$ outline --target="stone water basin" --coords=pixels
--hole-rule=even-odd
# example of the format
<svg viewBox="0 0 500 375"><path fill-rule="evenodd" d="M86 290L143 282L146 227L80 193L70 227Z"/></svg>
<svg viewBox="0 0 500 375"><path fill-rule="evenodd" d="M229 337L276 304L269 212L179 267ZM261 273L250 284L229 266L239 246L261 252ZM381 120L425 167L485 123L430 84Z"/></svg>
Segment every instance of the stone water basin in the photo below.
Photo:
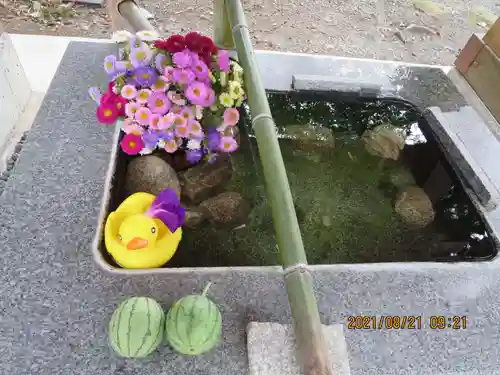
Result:
<svg viewBox="0 0 500 375"><path fill-rule="evenodd" d="M276 126L309 264L435 261L467 261L492 259L496 254L496 247L482 218L444 155L421 114L413 107L403 102L338 98L316 93L279 92L267 94ZM153 156L131 158L115 149L115 165L107 208L113 211L130 192L149 190L155 194L168 185L182 190L182 200L188 211L183 239L177 252L166 267L172 268L185 267L264 266L280 264L271 215L266 198L264 182L256 140L250 128L251 119L248 108L244 106L239 127L240 150L221 158L215 164L190 167L181 156L158 153ZM109 267L117 267L100 244L100 250ZM131 184L132 176L139 181L145 178L146 183Z"/></svg>

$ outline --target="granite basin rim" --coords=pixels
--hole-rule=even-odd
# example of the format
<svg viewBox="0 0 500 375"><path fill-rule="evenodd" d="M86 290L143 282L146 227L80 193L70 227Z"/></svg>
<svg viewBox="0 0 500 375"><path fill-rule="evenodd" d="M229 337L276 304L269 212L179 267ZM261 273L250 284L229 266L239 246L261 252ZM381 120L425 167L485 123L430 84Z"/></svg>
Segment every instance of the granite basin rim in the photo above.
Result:
<svg viewBox="0 0 500 375"><path fill-rule="evenodd" d="M374 96L378 99L388 99L406 102L419 109L424 117L428 117L428 108L435 107L445 112L454 112L456 108L471 106L462 96L448 75L452 67L428 65L332 56L303 54L272 51L256 51L266 90L276 92L293 90L294 76L307 75L314 77L344 77L351 83L359 77L360 86L372 79L382 89ZM111 145L111 156L108 168L97 228L92 247L94 260L103 272L116 275L175 274L217 274L229 272L258 273L282 273L281 265L271 266L199 267L137 269L126 269L117 267L109 263L105 256L106 250L101 248L105 221L107 217L111 196L111 191L119 153L120 126L117 124ZM315 271L327 270L333 272L351 269L371 271L378 270L409 270L413 271L433 269L442 269L457 270L462 268L498 266L499 256L492 259L475 262L400 262L310 265L310 270ZM394 75L403 75L416 69L416 79L410 80L403 77L403 90L391 81ZM432 80L445 81L450 93L425 96L426 91L431 94L436 85ZM490 226L496 240L500 231L491 221L490 212L481 204L482 216ZM269 61L277 58L291 61L291 66L279 64L280 72L276 71L276 64ZM297 65L305 60L311 61L310 70L306 73ZM429 82L424 82L423 77L429 74ZM479 126L486 126L483 121Z"/></svg>

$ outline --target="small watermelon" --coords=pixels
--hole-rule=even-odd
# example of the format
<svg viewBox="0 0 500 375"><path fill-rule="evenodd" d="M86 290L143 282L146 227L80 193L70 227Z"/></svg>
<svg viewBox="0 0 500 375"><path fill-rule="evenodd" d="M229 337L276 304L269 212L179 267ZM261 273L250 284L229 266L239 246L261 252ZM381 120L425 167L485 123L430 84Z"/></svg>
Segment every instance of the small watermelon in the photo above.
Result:
<svg viewBox="0 0 500 375"><path fill-rule="evenodd" d="M109 325L109 337L111 345L116 352L123 357L134 358L139 358L146 357L156 349L163 339L165 315L163 310L159 304L153 299L145 297L132 297L122 302L115 311L112 316Z"/></svg>
<svg viewBox="0 0 500 375"><path fill-rule="evenodd" d="M191 295L184 297L175 303L167 314L166 321L166 339L173 349L185 355L198 355L208 351L214 347L220 340L222 328L222 319L221 314L215 303L205 296L211 284L209 283L205 288L201 295Z"/></svg>

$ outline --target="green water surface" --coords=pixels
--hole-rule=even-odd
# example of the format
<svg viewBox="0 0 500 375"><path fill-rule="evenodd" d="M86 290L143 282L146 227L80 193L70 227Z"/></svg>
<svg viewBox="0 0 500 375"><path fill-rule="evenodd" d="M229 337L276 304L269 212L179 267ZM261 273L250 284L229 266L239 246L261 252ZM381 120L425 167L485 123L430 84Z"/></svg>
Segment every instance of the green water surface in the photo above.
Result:
<svg viewBox="0 0 500 375"><path fill-rule="evenodd" d="M323 142L300 143L295 139L280 139L280 145L294 199L301 232L309 263L314 264L357 263L402 261L460 260L466 257L489 257L495 252L481 218L457 181L431 136L422 129L425 125L417 111L402 103L343 101L293 94L269 94L269 101L279 135L292 134L301 127L318 126L329 138ZM281 263L273 227L271 214L266 198L264 181L255 138L250 128L250 113L243 111L240 125L241 143L239 151L231 156L234 169L233 177L225 190L240 192L250 204L251 210L246 223L237 227L217 227L207 222L195 229L186 229L180 248L168 266L228 266L277 265ZM445 163L452 182L447 190L435 202L436 220L424 229L409 228L394 212L394 187L386 183L396 169L410 171L418 184L423 185L438 162ZM360 138L364 131L385 123L404 129L407 135L407 144L398 162L385 160L369 154Z"/></svg>

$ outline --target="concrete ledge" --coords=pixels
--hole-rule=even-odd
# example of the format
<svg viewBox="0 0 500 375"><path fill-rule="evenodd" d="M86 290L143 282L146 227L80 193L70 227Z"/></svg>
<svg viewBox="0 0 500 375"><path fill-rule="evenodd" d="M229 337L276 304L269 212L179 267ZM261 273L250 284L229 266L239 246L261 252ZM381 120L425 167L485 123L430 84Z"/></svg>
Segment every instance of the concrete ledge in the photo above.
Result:
<svg viewBox="0 0 500 375"><path fill-rule="evenodd" d="M90 41L96 43L113 43L109 39L94 39L37 35L11 34L3 33L0 38L0 172L6 169L7 161L10 157L15 146L24 132L30 129L63 56L68 46L71 41Z"/></svg>
<svg viewBox="0 0 500 375"><path fill-rule="evenodd" d="M302 373L296 357L296 345L292 325L284 325L276 323L266 323L250 322L247 327L247 346L249 365L249 375L301 375ZM331 374L340 375L350 375L349 358L342 323L337 325L323 326L323 331L330 361Z"/></svg>

